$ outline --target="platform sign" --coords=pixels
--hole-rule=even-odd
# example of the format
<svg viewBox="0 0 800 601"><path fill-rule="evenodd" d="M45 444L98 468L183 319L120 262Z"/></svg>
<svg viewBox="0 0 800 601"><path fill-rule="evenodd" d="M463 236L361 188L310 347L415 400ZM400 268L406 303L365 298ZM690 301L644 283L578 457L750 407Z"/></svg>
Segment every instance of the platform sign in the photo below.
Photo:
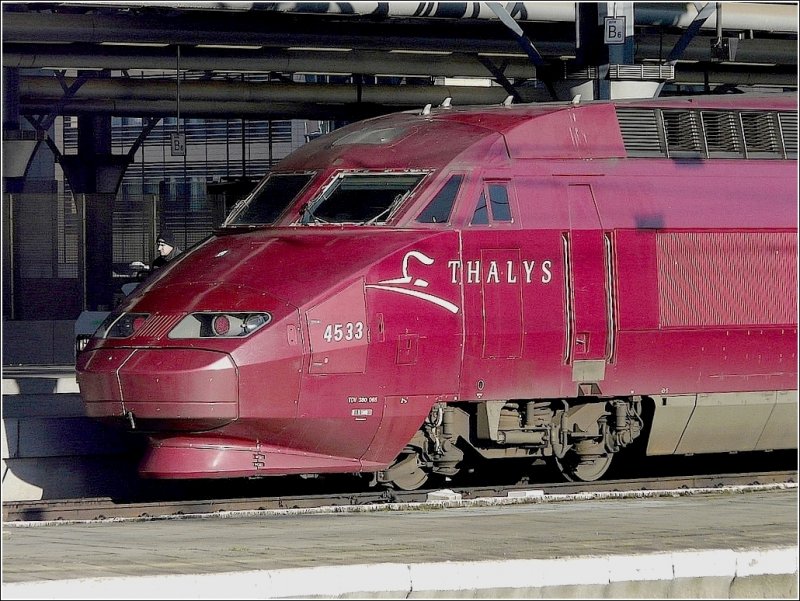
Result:
<svg viewBox="0 0 800 601"><path fill-rule="evenodd" d="M170 133L171 149L171 156L186 156L186 138L184 133Z"/></svg>
<svg viewBox="0 0 800 601"><path fill-rule="evenodd" d="M613 45L625 43L626 19L624 16L619 17L604 17L604 43Z"/></svg>

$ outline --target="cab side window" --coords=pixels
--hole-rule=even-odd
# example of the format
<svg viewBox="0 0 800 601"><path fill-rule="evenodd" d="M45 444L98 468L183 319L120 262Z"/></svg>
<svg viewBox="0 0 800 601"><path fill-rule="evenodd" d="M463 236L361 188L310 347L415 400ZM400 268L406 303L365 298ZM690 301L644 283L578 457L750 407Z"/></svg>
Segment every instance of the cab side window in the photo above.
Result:
<svg viewBox="0 0 800 601"><path fill-rule="evenodd" d="M453 175L446 183L415 220L420 223L444 223L448 222L460 187L464 177L463 175Z"/></svg>
<svg viewBox="0 0 800 601"><path fill-rule="evenodd" d="M510 205L507 184L504 182L491 182L486 184L479 198L471 221L471 225L487 225L493 222L512 222L513 218ZM488 194L489 202L487 203L487 195Z"/></svg>
<svg viewBox="0 0 800 601"><path fill-rule="evenodd" d="M471 225L484 225L489 223L488 207L487 206L485 192L482 192L479 199L471 221Z"/></svg>
<svg viewBox="0 0 800 601"><path fill-rule="evenodd" d="M488 185L490 199L492 216L494 221L501 221L508 222L512 221L508 192L505 184L499 184L493 183Z"/></svg>

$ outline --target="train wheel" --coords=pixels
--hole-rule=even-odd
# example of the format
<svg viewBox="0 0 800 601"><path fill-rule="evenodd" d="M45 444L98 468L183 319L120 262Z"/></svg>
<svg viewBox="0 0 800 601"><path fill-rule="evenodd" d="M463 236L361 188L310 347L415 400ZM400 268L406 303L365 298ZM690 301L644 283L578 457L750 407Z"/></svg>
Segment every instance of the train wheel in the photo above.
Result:
<svg viewBox="0 0 800 601"><path fill-rule="evenodd" d="M429 474L422 467L419 463L417 453L410 453L400 457L385 473L385 481L392 484L397 488L403 490L415 490L423 485L427 480Z"/></svg>
<svg viewBox="0 0 800 601"><path fill-rule="evenodd" d="M575 449L569 450L563 458L555 458L555 464L559 472L569 481L581 481L588 482L598 480L607 472L611 464L613 454L607 452L602 444L594 444L588 445L581 443Z"/></svg>

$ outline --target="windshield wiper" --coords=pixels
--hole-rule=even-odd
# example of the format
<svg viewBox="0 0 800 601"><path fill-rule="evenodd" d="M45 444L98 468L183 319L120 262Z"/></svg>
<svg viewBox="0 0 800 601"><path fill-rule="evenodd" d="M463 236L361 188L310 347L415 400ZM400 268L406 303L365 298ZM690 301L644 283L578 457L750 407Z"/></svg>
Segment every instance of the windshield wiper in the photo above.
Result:
<svg viewBox="0 0 800 601"><path fill-rule="evenodd" d="M375 223L380 219L385 216L390 215L402 202L408 195L410 193L398 193L388 207L372 218L362 223L362 225L371 225Z"/></svg>
<svg viewBox="0 0 800 601"><path fill-rule="evenodd" d="M308 225L314 218L313 214L310 207L311 203L307 201L300 209L301 220L300 223Z"/></svg>

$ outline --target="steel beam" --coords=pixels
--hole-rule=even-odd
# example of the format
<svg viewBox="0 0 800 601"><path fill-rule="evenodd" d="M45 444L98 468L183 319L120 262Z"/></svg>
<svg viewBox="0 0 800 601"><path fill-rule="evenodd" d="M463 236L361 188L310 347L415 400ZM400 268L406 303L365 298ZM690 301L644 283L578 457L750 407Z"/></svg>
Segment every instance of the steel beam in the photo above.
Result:
<svg viewBox="0 0 800 601"><path fill-rule="evenodd" d="M251 118L332 118L342 113L369 115L439 104L449 96L454 105L500 104L509 93L501 86L481 87L425 85L399 85L308 84L296 83L186 80L181 83L181 115L185 117L206 117L245 116ZM119 79L92 79L86 82L64 106L62 114L70 115L90 113L146 117L175 115L177 106L175 79ZM27 76L20 80L20 111L26 114L38 114L62 99L61 86L54 78ZM543 90L526 90L522 93L524 102L549 100L550 96Z"/></svg>
<svg viewBox="0 0 800 601"><path fill-rule="evenodd" d="M270 50L255 51L215 50L181 46L181 69L196 71L220 71L379 75L473 77L490 77L489 73L476 53L431 54L427 53L414 54L356 50L346 52ZM4 47L3 62L6 67L35 68L89 68L174 70L175 64L175 48L141 48L112 46L71 45L68 49L58 45L11 44ZM525 56L503 58L507 77L526 79L536 77L536 71ZM575 47L570 42L557 45L548 45L548 51L569 55Z"/></svg>

